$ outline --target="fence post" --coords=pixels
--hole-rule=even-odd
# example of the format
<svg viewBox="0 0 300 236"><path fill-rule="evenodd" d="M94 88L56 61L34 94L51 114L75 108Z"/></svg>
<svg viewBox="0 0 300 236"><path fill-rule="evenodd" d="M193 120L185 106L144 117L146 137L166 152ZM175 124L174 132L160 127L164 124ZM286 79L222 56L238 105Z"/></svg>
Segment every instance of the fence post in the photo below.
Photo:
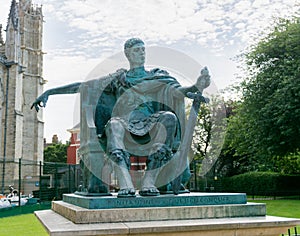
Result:
<svg viewBox="0 0 300 236"><path fill-rule="evenodd" d="M58 197L58 167L56 161L55 163L55 199L59 198Z"/></svg>
<svg viewBox="0 0 300 236"><path fill-rule="evenodd" d="M193 166L194 172L193 170L194 174L194 183L195 181L194 186L195 190L193 191L198 191L197 180L197 167L195 159L193 162Z"/></svg>
<svg viewBox="0 0 300 236"><path fill-rule="evenodd" d="M21 207L21 172L22 174L21 169L21 163L22 159L20 157L19 160L19 180L18 195L19 199L18 200L18 206Z"/></svg>
<svg viewBox="0 0 300 236"><path fill-rule="evenodd" d="M69 170L68 177L68 189L69 187L68 192L71 193L71 166L72 165L68 164L68 172Z"/></svg>
<svg viewBox="0 0 300 236"><path fill-rule="evenodd" d="M41 183L42 169L42 161L40 161L39 164L39 200L40 204L42 199L41 198Z"/></svg>
<svg viewBox="0 0 300 236"><path fill-rule="evenodd" d="M73 185L73 192L77 190L78 184L78 173L76 164L74 165L73 166L73 178L74 182Z"/></svg>

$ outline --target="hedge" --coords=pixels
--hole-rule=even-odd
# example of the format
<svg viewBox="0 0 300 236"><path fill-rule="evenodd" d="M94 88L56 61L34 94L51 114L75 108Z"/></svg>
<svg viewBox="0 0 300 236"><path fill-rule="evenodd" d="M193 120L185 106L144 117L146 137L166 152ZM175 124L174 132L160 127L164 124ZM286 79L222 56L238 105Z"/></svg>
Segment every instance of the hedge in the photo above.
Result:
<svg viewBox="0 0 300 236"><path fill-rule="evenodd" d="M222 179L222 191L229 192L243 192L249 195L274 196L300 195L300 176L283 175L279 173L269 172L249 172L244 174L234 176Z"/></svg>

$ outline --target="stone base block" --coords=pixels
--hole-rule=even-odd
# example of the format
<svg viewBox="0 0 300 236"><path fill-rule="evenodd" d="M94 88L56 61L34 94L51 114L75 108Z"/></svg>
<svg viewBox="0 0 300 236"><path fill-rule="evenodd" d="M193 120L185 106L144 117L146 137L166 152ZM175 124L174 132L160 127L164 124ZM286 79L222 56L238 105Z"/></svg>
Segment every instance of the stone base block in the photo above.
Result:
<svg viewBox="0 0 300 236"><path fill-rule="evenodd" d="M139 196L132 198L118 198L116 194L114 194L111 196L104 196L100 197L94 196L91 197L87 196L82 196L74 194L63 194L63 201L71 204L89 209L105 209L128 208L155 207L162 207L185 206L214 205L239 204L244 204L248 201L245 193L206 193L194 192L192 193L188 193L176 195L170 194L162 195L154 197L143 197Z"/></svg>
<svg viewBox="0 0 300 236"><path fill-rule="evenodd" d="M255 203L224 205L185 206L169 207L133 208L99 209L87 209L61 201L54 201L52 204L52 210L66 218L77 224L100 223L132 222L156 221L159 220L176 220L199 219L226 218L239 217L266 216L266 209L265 204Z"/></svg>
<svg viewBox="0 0 300 236"><path fill-rule="evenodd" d="M277 236L286 232L288 228L300 224L300 219L294 219L265 216L266 212L266 208L265 204L257 203L246 203L246 194L218 193L192 193L188 194L181 194L177 196L171 195L166 195L155 197L117 198L117 195L102 197L92 197L69 194L64 195L63 201L56 201L52 202L52 210L40 211L35 212L36 215L48 231L50 235L57 236L80 235L146 235L181 236L185 235L198 236L256 236L260 235L269 236Z"/></svg>
<svg viewBox="0 0 300 236"><path fill-rule="evenodd" d="M36 215L45 227L51 236L101 235L122 235L167 236L216 236L220 235L225 236L277 236L283 233L286 233L289 228L300 224L300 219L294 219L268 216L262 217L247 217L233 218L211 219L176 220L164 221L150 221L138 222L116 223L76 224L51 210L44 210L35 212Z"/></svg>

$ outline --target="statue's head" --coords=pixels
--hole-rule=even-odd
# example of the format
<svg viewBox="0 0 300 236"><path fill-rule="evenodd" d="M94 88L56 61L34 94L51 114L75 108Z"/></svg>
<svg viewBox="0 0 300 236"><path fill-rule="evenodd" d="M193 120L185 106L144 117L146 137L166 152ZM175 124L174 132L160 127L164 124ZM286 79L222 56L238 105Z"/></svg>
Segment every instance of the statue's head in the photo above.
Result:
<svg viewBox="0 0 300 236"><path fill-rule="evenodd" d="M136 66L143 65L145 62L145 47L144 43L141 39L137 38L131 38L127 40L124 45L124 52L131 65L134 64L136 64Z"/></svg>
<svg viewBox="0 0 300 236"><path fill-rule="evenodd" d="M124 51L127 51L125 50L131 48L137 44L143 44L144 46L144 43L141 39L137 38L131 38L127 40L124 45Z"/></svg>

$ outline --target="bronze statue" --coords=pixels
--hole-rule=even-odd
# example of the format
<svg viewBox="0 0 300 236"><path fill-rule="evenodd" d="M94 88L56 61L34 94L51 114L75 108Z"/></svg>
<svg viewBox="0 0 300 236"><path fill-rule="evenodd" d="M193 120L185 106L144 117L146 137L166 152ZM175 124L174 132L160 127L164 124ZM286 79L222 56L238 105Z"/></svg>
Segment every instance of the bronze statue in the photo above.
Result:
<svg viewBox="0 0 300 236"><path fill-rule="evenodd" d="M158 196L160 192L155 184L158 176L164 165L170 161L178 149L183 137L184 122L185 118L184 98L189 93L202 92L210 83L210 77L206 68L203 69L197 81L193 86L187 87L181 86L177 80L166 71L158 69L154 69L147 71L144 66L145 62L145 49L144 42L137 38L132 38L127 40L124 46L124 51L130 65L130 70L120 69L114 73L110 74L111 82L104 89L98 101L95 113L95 123L100 144L105 151L108 157L116 163L116 174L119 184L120 190L117 197L134 197L136 193L129 172L131 155L138 156L147 156L146 169L139 194L143 196ZM76 93L80 91L81 82L72 84L48 90L38 97L32 106L38 111L40 107L45 107L49 96L56 94Z"/></svg>

